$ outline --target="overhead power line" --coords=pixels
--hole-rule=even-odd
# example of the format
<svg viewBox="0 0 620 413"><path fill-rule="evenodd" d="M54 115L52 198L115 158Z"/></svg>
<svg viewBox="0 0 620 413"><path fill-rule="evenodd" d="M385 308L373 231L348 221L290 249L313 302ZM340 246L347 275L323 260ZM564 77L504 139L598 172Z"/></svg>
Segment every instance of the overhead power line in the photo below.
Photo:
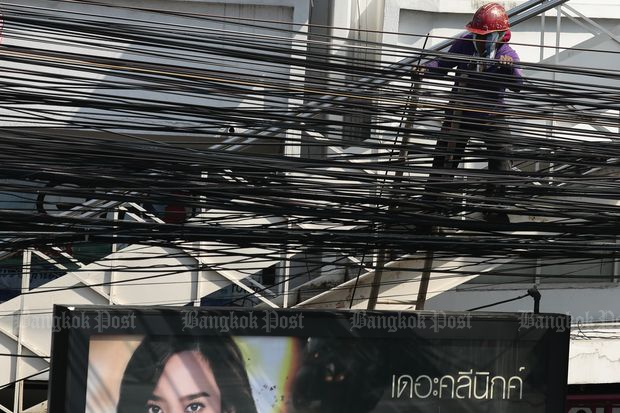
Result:
<svg viewBox="0 0 620 413"><path fill-rule="evenodd" d="M367 261L378 247L392 251L394 257L432 249L440 257L496 256L548 260L612 260L617 258L620 91L620 72L616 69L520 62L527 79L519 92L506 92L504 107L499 109L479 97L484 88L469 86L453 94L454 73L413 80L409 68L396 69L390 64L400 59L446 57L444 52L329 36L293 39L294 27L277 22L133 10L144 18L113 18L114 8L91 2L92 9L71 10L71 2L60 2L67 10L15 5L3 7L5 37L0 56L4 76L0 82L0 175L0 248L7 254L27 249L98 242L170 247L183 243L211 243L195 249L194 253L232 256L229 247L265 249L252 258L276 259L286 253L338 255ZM447 121L476 123L466 113L501 111L501 130L474 136L441 125ZM433 159L454 155L454 151L437 146L438 141L456 143L468 140L461 162L433 168ZM511 158L515 168L502 174L485 169L487 160ZM295 258L302 274L316 273L325 265L305 258ZM349 259L334 262L336 267L357 274L362 266ZM507 187L502 196L490 196L485 189L490 182ZM285 156L284 147L292 143L301 145L302 157ZM486 215L505 212L513 220L509 223L490 222ZM382 82L380 87L358 87L354 81L362 77ZM99 205L77 213L69 208L86 201ZM489 148L490 143L512 146L509 154ZM157 266L143 269L146 274L158 270L168 274L177 270ZM504 81L503 77L482 78L488 87ZM328 59L314 46L331 47ZM597 56L616 55L616 51L597 51ZM438 232L425 231L429 226L443 228ZM468 275L461 267L454 275ZM467 57L475 63L488 61Z"/></svg>

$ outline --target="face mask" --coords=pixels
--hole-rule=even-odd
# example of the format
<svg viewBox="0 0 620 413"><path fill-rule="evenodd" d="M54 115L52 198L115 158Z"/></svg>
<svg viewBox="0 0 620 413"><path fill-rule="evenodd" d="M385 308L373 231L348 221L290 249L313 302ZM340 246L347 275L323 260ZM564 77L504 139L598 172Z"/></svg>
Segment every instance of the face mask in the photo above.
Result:
<svg viewBox="0 0 620 413"><path fill-rule="evenodd" d="M505 33L501 32L492 32L486 35L480 35L474 34L474 40L477 41L476 46L476 50L482 58L494 59L498 47L498 42L500 38ZM486 65L481 62L477 65L478 67L478 71L483 71ZM480 49L484 48L481 54Z"/></svg>

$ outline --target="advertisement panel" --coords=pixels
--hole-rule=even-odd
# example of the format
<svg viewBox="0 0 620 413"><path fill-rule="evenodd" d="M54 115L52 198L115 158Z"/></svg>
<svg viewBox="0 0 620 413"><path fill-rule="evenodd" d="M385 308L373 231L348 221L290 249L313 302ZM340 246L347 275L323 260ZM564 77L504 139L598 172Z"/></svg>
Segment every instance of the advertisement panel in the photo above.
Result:
<svg viewBox="0 0 620 413"><path fill-rule="evenodd" d="M69 307L56 306L54 314L49 406L50 413L168 413L181 412L220 413L272 413L505 412L557 413L565 409L570 319L564 315L517 313L371 312L360 311L217 309L190 307L177 308Z"/></svg>

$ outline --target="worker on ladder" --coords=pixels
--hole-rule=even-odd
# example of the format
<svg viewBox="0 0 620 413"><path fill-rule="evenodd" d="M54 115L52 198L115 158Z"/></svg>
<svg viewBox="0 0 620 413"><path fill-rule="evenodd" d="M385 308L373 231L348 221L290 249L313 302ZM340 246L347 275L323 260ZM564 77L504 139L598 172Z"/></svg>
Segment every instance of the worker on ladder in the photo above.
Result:
<svg viewBox="0 0 620 413"><path fill-rule="evenodd" d="M475 13L470 23L465 26L468 32L453 43L447 55L439 57L427 63L422 68L414 68L414 75L444 75L456 68L456 74L452 97L442 130L450 139L437 141L437 155L432 166L436 169L457 168L466 146L470 138L479 138L484 141L486 147L489 171L501 174L511 170L510 151L510 132L505 118L503 101L506 90L519 91L522 84L522 71L514 64L520 62L517 53L508 45L511 35L508 16L503 6L497 3L489 3L479 8ZM489 182L486 186L485 196L489 199L499 200L505 196L505 185ZM507 214L496 211L485 213L487 220L503 223L508 222Z"/></svg>

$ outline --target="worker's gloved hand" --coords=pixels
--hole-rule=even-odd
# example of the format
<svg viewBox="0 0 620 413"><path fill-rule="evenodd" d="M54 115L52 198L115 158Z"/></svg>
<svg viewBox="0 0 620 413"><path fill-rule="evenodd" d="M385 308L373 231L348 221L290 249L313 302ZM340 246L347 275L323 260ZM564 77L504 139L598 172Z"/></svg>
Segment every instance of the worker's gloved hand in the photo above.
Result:
<svg viewBox="0 0 620 413"><path fill-rule="evenodd" d="M424 76L428 70L429 69L425 66L419 65L414 65L416 66L412 66L411 77L413 79L418 79L424 77Z"/></svg>
<svg viewBox="0 0 620 413"><path fill-rule="evenodd" d="M499 67L503 70L504 70L508 71L513 69L513 59L511 56L505 55L501 55L499 61Z"/></svg>

